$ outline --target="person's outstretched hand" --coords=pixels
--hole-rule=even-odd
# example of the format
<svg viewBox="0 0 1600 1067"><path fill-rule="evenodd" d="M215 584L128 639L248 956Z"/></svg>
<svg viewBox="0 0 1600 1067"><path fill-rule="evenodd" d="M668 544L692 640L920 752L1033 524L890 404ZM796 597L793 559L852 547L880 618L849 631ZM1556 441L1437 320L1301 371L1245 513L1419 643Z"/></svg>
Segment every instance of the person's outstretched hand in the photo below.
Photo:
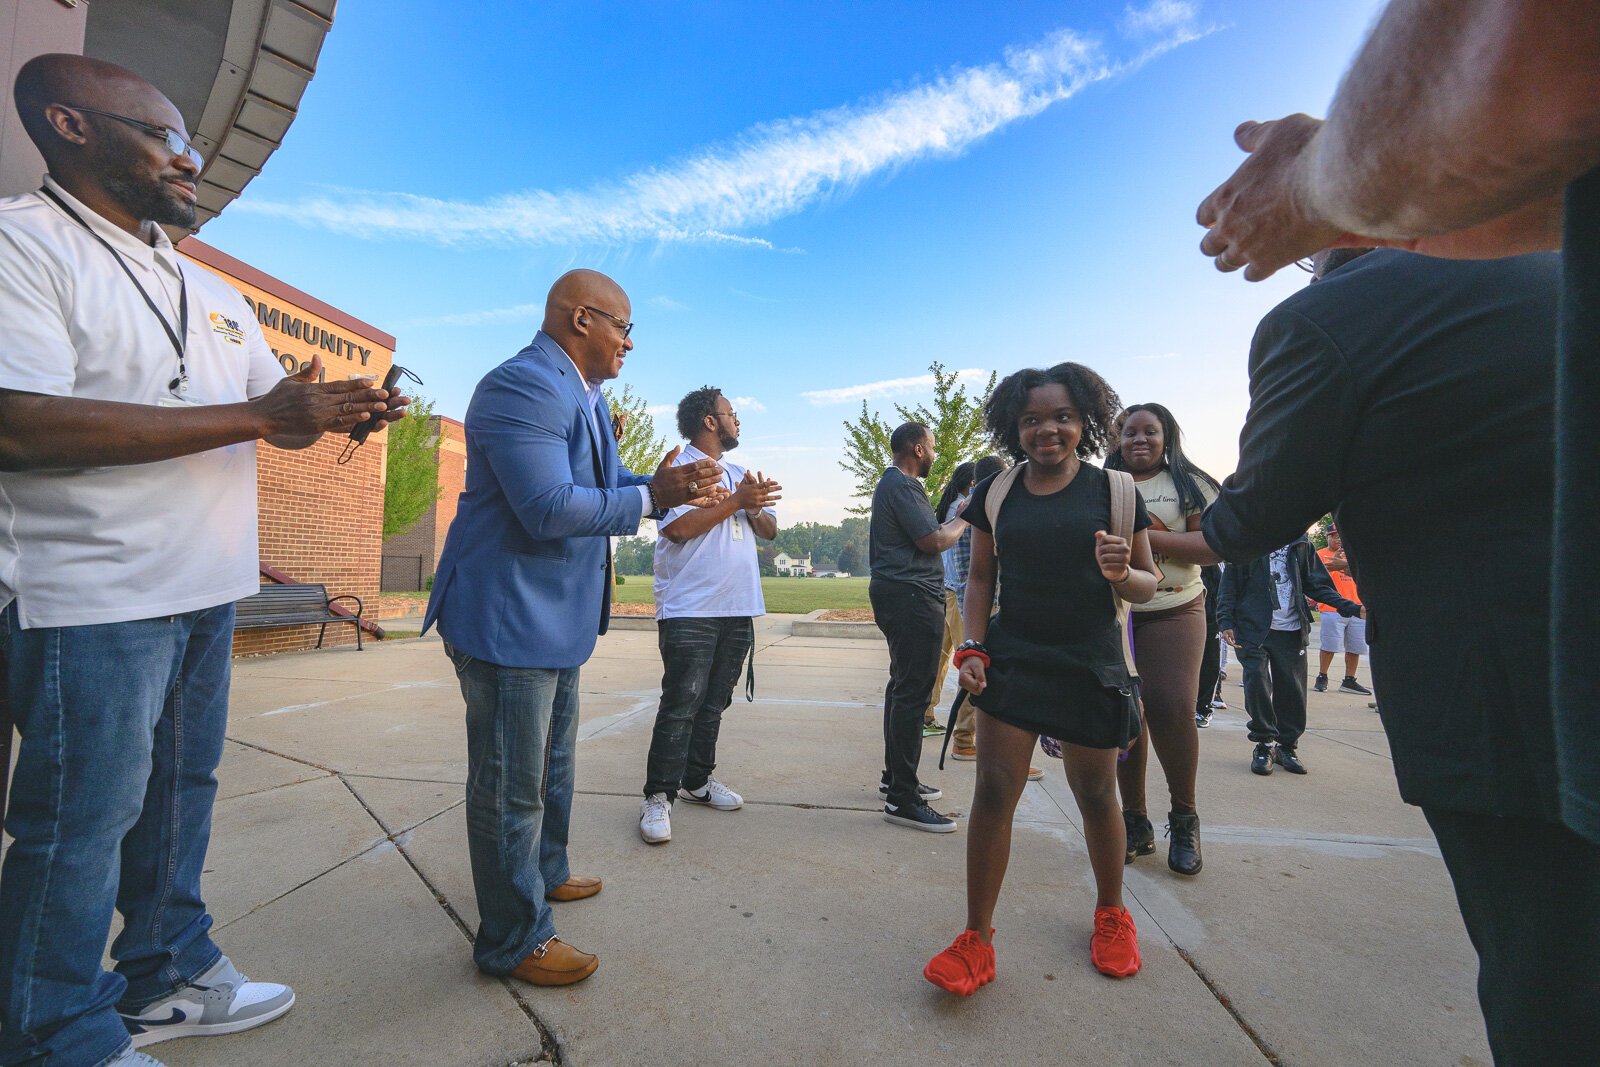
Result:
<svg viewBox="0 0 1600 1067"><path fill-rule="evenodd" d="M1301 113L1273 121L1241 123L1233 138L1249 156L1230 177L1203 200L1197 211L1197 222L1208 230L1200 245L1201 253L1214 258L1218 270L1229 272L1243 269L1246 280L1260 281L1297 260L1340 243L1365 246L1373 243L1355 238L1313 212L1307 181L1310 161L1308 153L1323 122Z"/></svg>

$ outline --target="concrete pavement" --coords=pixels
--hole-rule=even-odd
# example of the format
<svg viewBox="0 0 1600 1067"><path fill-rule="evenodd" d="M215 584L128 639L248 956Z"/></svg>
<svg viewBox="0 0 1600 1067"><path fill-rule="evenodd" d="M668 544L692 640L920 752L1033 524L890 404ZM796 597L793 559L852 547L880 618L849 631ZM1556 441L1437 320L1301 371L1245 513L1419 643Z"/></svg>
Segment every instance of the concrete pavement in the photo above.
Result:
<svg viewBox="0 0 1600 1067"><path fill-rule="evenodd" d="M921 979L921 966L963 926L965 831L926 835L884 824L876 795L886 654L881 642L791 636L790 617L768 617L758 628L757 702L737 698L724 721L718 775L747 799L738 813L675 807L673 842L652 848L637 837L639 793L661 670L652 632L612 632L584 670L573 869L606 879L599 897L555 907L562 938L602 957L596 976L567 990L542 990L477 974L468 947L476 916L464 838L462 700L435 637L238 662L207 885L220 943L251 976L294 983L300 1000L287 1018L239 1037L172 1042L149 1049L172 1067L352 1064L480 1067L551 1060L567 1065L788 1064L1489 1064L1473 989L1476 969L1439 856L1420 813L1399 802L1383 735L1364 697L1312 694L1307 777L1250 775L1236 663L1213 728L1202 732L1200 785L1205 871L1186 880L1165 869L1164 846L1127 869L1128 902L1139 928L1145 969L1123 983L1096 974L1087 955L1094 892L1076 809L1058 763L1025 792L997 919L998 981L966 1000L944 994ZM953 762L937 771L937 738L926 743L923 779L946 790L941 810L966 811L975 765ZM1163 783L1152 759L1151 810L1161 827Z"/></svg>

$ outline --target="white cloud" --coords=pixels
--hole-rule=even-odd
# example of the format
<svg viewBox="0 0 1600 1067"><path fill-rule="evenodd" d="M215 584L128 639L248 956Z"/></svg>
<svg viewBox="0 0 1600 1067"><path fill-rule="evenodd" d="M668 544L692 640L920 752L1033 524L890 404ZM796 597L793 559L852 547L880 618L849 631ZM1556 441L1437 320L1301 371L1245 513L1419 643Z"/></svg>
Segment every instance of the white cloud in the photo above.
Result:
<svg viewBox="0 0 1600 1067"><path fill-rule="evenodd" d="M767 410L766 406L760 402L756 397L742 396L733 398L734 409L747 413L761 413Z"/></svg>
<svg viewBox="0 0 1600 1067"><path fill-rule="evenodd" d="M646 408L646 413L655 418L659 418L671 416L675 417L677 409L677 405L667 404L651 405Z"/></svg>
<svg viewBox="0 0 1600 1067"><path fill-rule="evenodd" d="M653 308L669 311L687 311L692 310L686 305L663 295L657 295L647 299L644 303Z"/></svg>
<svg viewBox="0 0 1600 1067"><path fill-rule="evenodd" d="M246 198L232 210L279 217L363 238L401 238L439 243L550 244L664 242L725 243L772 248L770 241L733 232L796 214L825 196L849 190L863 181L931 157L950 158L1013 122L1032 117L1090 85L1134 69L1151 57L1194 37L1191 28L1168 22L1184 4L1162 0L1149 9L1128 15L1153 32L1169 26L1170 38L1154 43L1132 60L1112 61L1097 41L1063 28L1026 47L1008 49L1000 62L952 70L926 82L860 102L753 127L727 144L710 147L677 163L656 167L589 188L559 191L531 190L473 203L397 192L334 190L301 202L277 202Z"/></svg>
<svg viewBox="0 0 1600 1067"><path fill-rule="evenodd" d="M1196 5L1188 0L1154 0L1142 7L1127 5L1119 27L1128 36L1144 36L1163 33L1185 33L1193 31L1198 17Z"/></svg>
<svg viewBox="0 0 1600 1067"><path fill-rule="evenodd" d="M415 328L435 326L472 326L525 319L536 322L541 320L544 313L544 304L540 302L493 309L450 314L414 319L400 325L407 328Z"/></svg>
<svg viewBox="0 0 1600 1067"><path fill-rule="evenodd" d="M825 405L856 401L900 397L926 392L934 386L935 380L931 374L877 381L835 388L802 392L801 396L815 405ZM967 368L956 371L958 383L979 383L987 381L989 372L974 368Z"/></svg>

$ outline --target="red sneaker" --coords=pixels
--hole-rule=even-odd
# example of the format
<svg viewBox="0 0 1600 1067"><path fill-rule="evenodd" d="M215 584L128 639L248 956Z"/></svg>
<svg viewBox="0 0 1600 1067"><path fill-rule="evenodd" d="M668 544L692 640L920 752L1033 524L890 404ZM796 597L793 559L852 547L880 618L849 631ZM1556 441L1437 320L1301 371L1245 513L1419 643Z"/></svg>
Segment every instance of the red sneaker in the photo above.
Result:
<svg viewBox="0 0 1600 1067"><path fill-rule="evenodd" d="M970 996L980 987L995 979L995 955L992 946L984 944L977 932L969 929L961 933L951 946L934 957L924 968L924 977L941 988L961 996Z"/></svg>
<svg viewBox="0 0 1600 1067"><path fill-rule="evenodd" d="M1091 956L1094 966L1102 973L1115 978L1130 977L1139 971L1141 962L1136 936L1136 928L1131 916L1125 908L1105 906L1096 908L1094 930L1091 940Z"/></svg>

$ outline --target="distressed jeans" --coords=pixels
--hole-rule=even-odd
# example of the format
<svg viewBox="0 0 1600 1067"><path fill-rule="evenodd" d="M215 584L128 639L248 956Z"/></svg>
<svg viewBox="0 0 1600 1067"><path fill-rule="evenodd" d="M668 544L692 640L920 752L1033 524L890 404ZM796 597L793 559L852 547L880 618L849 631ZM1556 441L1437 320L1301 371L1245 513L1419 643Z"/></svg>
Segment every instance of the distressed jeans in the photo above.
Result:
<svg viewBox="0 0 1600 1067"><path fill-rule="evenodd" d="M0 654L20 740L6 827L14 838L0 873L0 1065L45 1061L52 1067L94 1067L124 1049L130 1038L115 1008L138 1009L172 992L215 963L221 954L209 936L212 921L200 893L226 722L234 612L231 604L174 616L90 626L20 629L15 603L0 612ZM112 946L113 974L100 967L115 906L125 925Z"/></svg>
<svg viewBox="0 0 1600 1067"><path fill-rule="evenodd" d="M567 849L575 772L579 669L510 668L474 658L446 643L466 704L468 763L466 806L469 854L480 921L474 944L474 961L487 974L505 975L556 933L545 891L566 881L570 874Z"/></svg>
<svg viewBox="0 0 1600 1067"><path fill-rule="evenodd" d="M672 801L681 787L694 791L704 786L715 768L717 742L722 714L728 705L754 640L751 617L733 617L664 619L658 623L658 646L664 665L662 692L648 757L644 795L663 792Z"/></svg>

